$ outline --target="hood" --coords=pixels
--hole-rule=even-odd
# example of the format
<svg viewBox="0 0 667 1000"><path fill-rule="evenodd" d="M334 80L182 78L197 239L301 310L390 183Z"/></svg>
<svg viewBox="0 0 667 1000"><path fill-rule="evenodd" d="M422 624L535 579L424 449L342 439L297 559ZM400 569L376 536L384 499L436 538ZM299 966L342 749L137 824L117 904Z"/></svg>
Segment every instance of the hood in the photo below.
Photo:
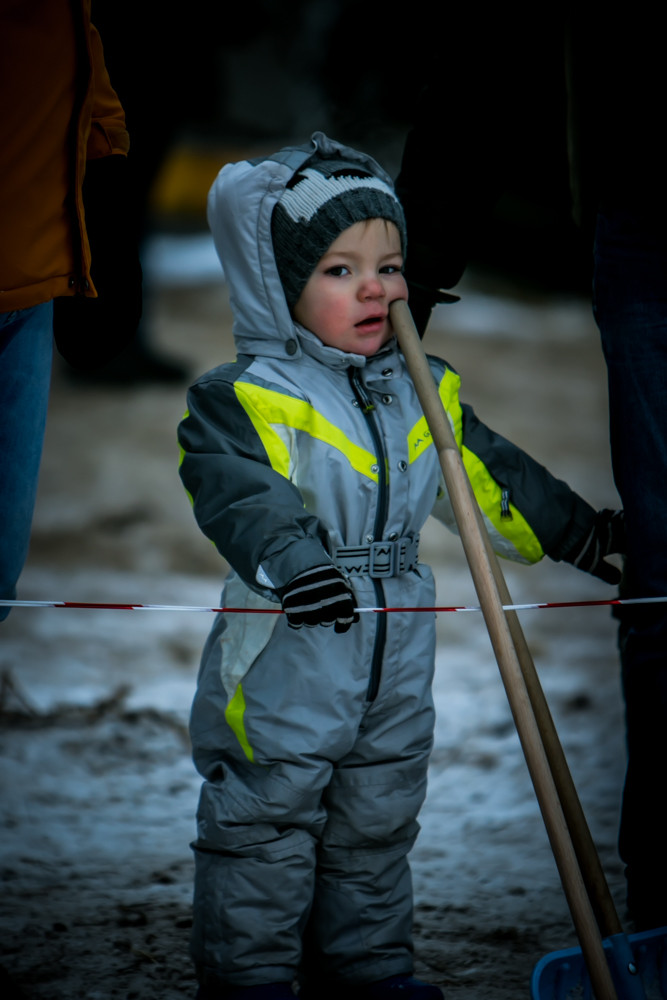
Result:
<svg viewBox="0 0 667 1000"><path fill-rule="evenodd" d="M321 157L358 162L365 169L393 187L392 180L373 158L330 139L321 132L315 132L308 144L286 147L271 156L228 164L221 169L209 192L207 217L228 286L234 318L233 333L238 352L242 354L297 358L303 353L305 339L307 353L313 353L312 335L294 322L289 311L275 261L271 233L271 220L274 207L292 176L316 153ZM357 355L347 355L351 363L358 364L366 360Z"/></svg>

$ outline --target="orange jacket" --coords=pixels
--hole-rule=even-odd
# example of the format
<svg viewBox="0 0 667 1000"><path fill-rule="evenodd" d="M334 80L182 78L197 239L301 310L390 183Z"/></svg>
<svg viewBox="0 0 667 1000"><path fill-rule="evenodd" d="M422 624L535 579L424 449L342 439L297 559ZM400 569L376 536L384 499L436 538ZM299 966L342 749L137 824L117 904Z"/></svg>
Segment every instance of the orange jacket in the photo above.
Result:
<svg viewBox="0 0 667 1000"><path fill-rule="evenodd" d="M115 154L126 155L130 145L123 111L105 68L101 40L90 20L90 0L0 0L0 263L0 312L30 307L61 296L80 294L95 296L82 199L82 184L87 161Z"/></svg>

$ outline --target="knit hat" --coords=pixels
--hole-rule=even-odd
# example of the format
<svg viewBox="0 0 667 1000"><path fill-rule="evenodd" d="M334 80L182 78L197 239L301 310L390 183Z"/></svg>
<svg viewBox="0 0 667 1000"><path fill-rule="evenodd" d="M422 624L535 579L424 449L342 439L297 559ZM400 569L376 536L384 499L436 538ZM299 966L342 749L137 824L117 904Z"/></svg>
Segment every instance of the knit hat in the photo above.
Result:
<svg viewBox="0 0 667 1000"><path fill-rule="evenodd" d="M319 260L342 232L359 221L378 218L393 222L399 230L403 254L406 248L406 225L402 208L391 186L358 164L339 158L323 158L316 155L294 174L274 209L272 217L272 238L277 267L289 308L293 308Z"/></svg>

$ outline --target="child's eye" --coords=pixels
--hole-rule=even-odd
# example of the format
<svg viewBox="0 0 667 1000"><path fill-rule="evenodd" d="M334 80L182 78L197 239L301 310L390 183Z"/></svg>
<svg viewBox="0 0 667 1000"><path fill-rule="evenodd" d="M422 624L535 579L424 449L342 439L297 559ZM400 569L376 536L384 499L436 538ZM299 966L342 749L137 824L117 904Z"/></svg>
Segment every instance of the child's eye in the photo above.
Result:
<svg viewBox="0 0 667 1000"><path fill-rule="evenodd" d="M337 265L327 268L325 273L332 276L338 277L350 273L348 268L343 265Z"/></svg>
<svg viewBox="0 0 667 1000"><path fill-rule="evenodd" d="M390 274L401 273L403 267L396 265L387 265L380 268L380 273L385 274Z"/></svg>

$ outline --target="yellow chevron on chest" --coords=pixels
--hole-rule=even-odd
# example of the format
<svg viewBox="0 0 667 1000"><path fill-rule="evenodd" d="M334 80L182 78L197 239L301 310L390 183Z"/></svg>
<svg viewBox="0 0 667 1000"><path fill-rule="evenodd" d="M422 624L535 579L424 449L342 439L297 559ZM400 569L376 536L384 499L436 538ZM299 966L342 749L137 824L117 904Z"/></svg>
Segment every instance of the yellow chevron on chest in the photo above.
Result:
<svg viewBox="0 0 667 1000"><path fill-rule="evenodd" d="M290 478L292 454L296 432L302 432L314 439L321 441L343 454L356 472L376 482L378 477L376 456L351 440L343 431L305 400L298 399L279 392L249 383L237 382L234 387L237 398L247 414L263 444L273 468L285 477Z"/></svg>

